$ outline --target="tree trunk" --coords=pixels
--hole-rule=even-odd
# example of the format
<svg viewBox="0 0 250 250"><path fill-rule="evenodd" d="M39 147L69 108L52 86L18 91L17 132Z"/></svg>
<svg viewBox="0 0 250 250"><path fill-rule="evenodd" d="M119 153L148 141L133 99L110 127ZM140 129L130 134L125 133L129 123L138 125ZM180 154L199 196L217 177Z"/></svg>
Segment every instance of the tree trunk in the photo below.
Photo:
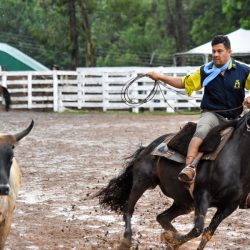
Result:
<svg viewBox="0 0 250 250"><path fill-rule="evenodd" d="M69 21L70 35L71 53L71 65L72 69L75 69L78 65L78 37L77 26L76 15L76 11L75 0L68 0L68 7Z"/></svg>
<svg viewBox="0 0 250 250"><path fill-rule="evenodd" d="M88 19L88 15L87 11L86 6L83 0L79 0L78 2L79 2L81 13L81 17L82 23L81 21L82 28L85 34L85 66L88 67L95 66L94 59L94 52L91 35L91 31Z"/></svg>
<svg viewBox="0 0 250 250"><path fill-rule="evenodd" d="M168 29L171 35L174 37L176 45L176 52L182 52L186 50L187 46L187 39L186 35L187 27L187 20L185 14L183 2L183 0L165 0L165 2L168 12L169 17L168 20ZM182 61L177 64L183 64L185 59L186 58L182 58L183 61Z"/></svg>

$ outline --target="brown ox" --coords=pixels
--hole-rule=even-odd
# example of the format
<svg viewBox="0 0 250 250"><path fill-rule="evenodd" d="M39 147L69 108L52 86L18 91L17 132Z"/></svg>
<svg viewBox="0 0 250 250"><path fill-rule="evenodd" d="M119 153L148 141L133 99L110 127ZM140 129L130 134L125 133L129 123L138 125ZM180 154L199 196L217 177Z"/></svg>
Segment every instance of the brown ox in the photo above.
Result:
<svg viewBox="0 0 250 250"><path fill-rule="evenodd" d="M32 121L28 127L20 133L13 135L0 135L0 249L4 249L5 242L9 233L15 207L16 198L21 184L21 172L16 160L15 161L13 149L15 144L29 133L33 127L34 122Z"/></svg>

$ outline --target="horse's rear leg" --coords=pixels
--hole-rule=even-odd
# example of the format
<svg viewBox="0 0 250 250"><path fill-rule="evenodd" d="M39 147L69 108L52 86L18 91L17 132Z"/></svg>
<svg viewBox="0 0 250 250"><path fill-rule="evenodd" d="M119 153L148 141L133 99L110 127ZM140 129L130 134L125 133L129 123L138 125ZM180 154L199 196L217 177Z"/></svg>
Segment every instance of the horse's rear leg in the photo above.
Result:
<svg viewBox="0 0 250 250"><path fill-rule="evenodd" d="M135 206L137 202L142 195L151 185L147 184L150 182L145 181L144 183L140 182L136 182L133 186L129 196L128 203L126 208L126 212L124 212L123 217L125 224L125 231L123 237L123 239L120 244L118 248L119 250L130 249L130 248L132 244L132 235L131 220L133 215L134 209Z"/></svg>
<svg viewBox="0 0 250 250"><path fill-rule="evenodd" d="M178 232L172 224L171 221L177 217L181 215L187 214L191 212L193 209L192 207L188 207L183 205L184 204L177 204L174 202L171 207L166 210L162 213L157 216L157 220L161 226L165 229L165 231L162 235L162 240L164 241L168 241L174 237L175 237L179 236Z"/></svg>
<svg viewBox="0 0 250 250"><path fill-rule="evenodd" d="M233 204L233 205L218 209L211 221L211 222L207 228L205 228L203 232L201 241L197 250L203 250L207 243L212 237L215 231L221 222L233 212L238 206L238 204Z"/></svg>

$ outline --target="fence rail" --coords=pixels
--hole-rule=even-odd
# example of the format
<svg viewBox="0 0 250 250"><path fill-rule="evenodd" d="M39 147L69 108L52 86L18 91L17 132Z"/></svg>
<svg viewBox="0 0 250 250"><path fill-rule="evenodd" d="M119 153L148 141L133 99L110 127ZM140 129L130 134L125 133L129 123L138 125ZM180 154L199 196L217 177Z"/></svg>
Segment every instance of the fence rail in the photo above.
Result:
<svg viewBox="0 0 250 250"><path fill-rule="evenodd" d="M99 109L104 111L111 110L131 110L136 113L141 109L147 109L151 111L158 110L164 110L168 112L173 112L173 109L187 109L198 108L202 97L202 91L198 91L193 94L191 98L186 97L184 89L177 92L173 92L173 87L163 88L164 97L160 91L157 92L152 100L140 106L129 106L124 103L121 98L121 91L125 84L139 73L145 73L151 70L155 70L163 74L174 76L183 76L192 71L197 67L138 68L140 67L115 67L113 68L80 68L76 71L53 71L37 72L33 71L13 72L0 71L0 78L1 84L9 89L12 99L12 109L51 109L56 112L63 112L66 108L81 109ZM143 77L133 84L130 89L129 95L136 100L144 99L149 93L153 86L153 81L147 77Z"/></svg>

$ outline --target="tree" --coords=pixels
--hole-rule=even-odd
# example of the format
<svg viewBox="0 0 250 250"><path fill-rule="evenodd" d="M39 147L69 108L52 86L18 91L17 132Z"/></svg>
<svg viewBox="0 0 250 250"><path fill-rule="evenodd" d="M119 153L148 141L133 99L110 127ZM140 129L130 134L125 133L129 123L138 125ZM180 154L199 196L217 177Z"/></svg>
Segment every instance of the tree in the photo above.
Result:
<svg viewBox="0 0 250 250"><path fill-rule="evenodd" d="M77 29L76 10L76 1L74 0L68 0L67 4L68 6L69 24L70 38L71 48L72 46L71 53L71 66L74 70L78 65L78 34Z"/></svg>
<svg viewBox="0 0 250 250"><path fill-rule="evenodd" d="M167 25L169 33L174 37L176 46L176 51L178 52L182 52L186 50L187 48L187 19L184 8L184 1L182 0L165 0L166 7L167 11L167 16L169 17L167 20Z"/></svg>
<svg viewBox="0 0 250 250"><path fill-rule="evenodd" d="M93 66L95 65L94 60L94 51L92 42L91 29L89 21L88 11L87 6L91 7L90 6L90 4L86 2L88 1L78 0L79 6L80 6L81 20L81 25L84 32L85 48L85 66L88 67Z"/></svg>
<svg viewBox="0 0 250 250"><path fill-rule="evenodd" d="M222 0L223 6L223 13L224 13L226 17L228 22L232 25L230 25L233 29L241 27L241 28L250 29L249 9L250 4L250 0Z"/></svg>
<svg viewBox="0 0 250 250"><path fill-rule="evenodd" d="M190 32L192 39L194 45L199 45L209 41L215 35L222 34L226 34L232 30L232 26L227 22L225 14L222 11L222 1L212 0L214 1L198 0L192 0L187 10L190 17L193 17L191 21L191 28Z"/></svg>

